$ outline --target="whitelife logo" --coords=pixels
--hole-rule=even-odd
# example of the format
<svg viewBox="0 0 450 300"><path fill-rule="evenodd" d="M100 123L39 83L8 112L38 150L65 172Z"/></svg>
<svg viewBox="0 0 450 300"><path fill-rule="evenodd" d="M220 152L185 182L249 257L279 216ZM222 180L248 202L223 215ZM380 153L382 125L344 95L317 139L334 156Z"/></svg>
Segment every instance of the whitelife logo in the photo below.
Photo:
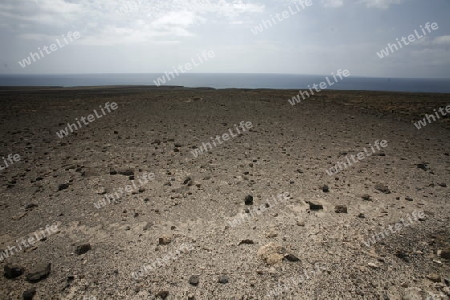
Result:
<svg viewBox="0 0 450 300"><path fill-rule="evenodd" d="M233 132L231 128L229 130L230 135L227 134L229 133L225 133L221 136L217 135L216 136L215 138L211 137L210 138L212 141L214 146L216 147L218 146L215 141L218 140L216 141L220 144L224 143L219 139L222 137L223 141L227 141L231 138L237 137L241 133L236 124L234 124L234 127L237 132L237 134L233 134ZM203 142L201 146L193 150L191 150L192 155L193 153L194 158L196 158L201 154L205 153L213 149L213 146L208 142ZM244 122L246 121L241 121L239 125L242 131L246 133L246 129L249 130L254 127L251 121ZM207 146L209 146L209 150Z"/></svg>
<svg viewBox="0 0 450 300"><path fill-rule="evenodd" d="M58 232L58 224L52 225L47 225L45 230L40 228L40 231L33 232L26 237L16 240L17 246L8 246L8 249L0 252L0 263L16 253L32 246L39 241L43 241L49 236Z"/></svg>
<svg viewBox="0 0 450 300"><path fill-rule="evenodd" d="M348 167L352 165L352 164L348 156L346 154L346 160L348 164L348 166L344 161L341 165L341 162L338 162L335 166L330 168L326 170L326 173L330 176L337 174L338 172L348 168ZM366 147L364 147L364 152L359 152L356 156L352 154L350 156L353 162L356 163L376 153L376 151L373 146L370 143L369 145L372 151L370 154ZM386 140L382 140L380 143L377 139L374 143L374 145L378 150L379 151L381 150L380 146L384 148L388 146L388 142Z"/></svg>
<svg viewBox="0 0 450 300"><path fill-rule="evenodd" d="M298 103L300 103L303 98L303 100L304 100L312 95L314 95L314 93L312 89L314 88L316 92L320 92L320 91L328 88L329 87L340 81L336 78L336 75L341 79L339 80L343 80L343 76L346 77L350 77L350 73L346 68L343 72L340 68L335 75L334 72L331 73L334 79L334 82L331 82L327 75L325 78L327 82L323 81L318 85L313 83L312 88L309 84L308 86L310 93L306 91L299 91L299 94L295 96L290 99L288 99L288 102L293 106ZM302 98L300 100L300 95Z"/></svg>
<svg viewBox="0 0 450 300"><path fill-rule="evenodd" d="M276 13L275 16L279 22L280 22L300 12L306 8L312 5L312 1L310 0L300 0L299 3L295 3L295 6L296 10L293 10L291 6L288 6L289 11L287 10L283 11L280 15L280 13ZM273 16L274 15L270 15L270 20L264 20L259 24L261 25L255 26L256 27L250 29L253 34L256 35L264 31L264 29L268 29L268 28L273 26L277 23ZM299 5L297 5L300 4L300 8Z"/></svg>
<svg viewBox="0 0 450 300"><path fill-rule="evenodd" d="M108 101L103 109L102 105L98 106L100 107L103 114L104 115L98 115L97 110L93 110L94 114L90 114L87 118L86 117L82 117L80 118L82 122L86 125L88 125L96 120L96 118L98 119L105 115L106 115L104 108L108 111L108 113L111 113L111 109L115 111L118 107L118 105L116 102L112 102L111 105ZM82 126L80 122L77 117L76 119L78 126L74 123L71 124L67 122L68 126L58 132L56 132L57 136L61 139L64 137L69 135L69 128L72 134L75 130L77 130L82 127ZM90 122L88 124L86 121L86 119Z"/></svg>
<svg viewBox="0 0 450 300"><path fill-rule="evenodd" d="M385 238L389 236L391 233L394 234L401 231L403 228L408 227L414 224L413 220L417 222L417 221L424 220L426 216L424 212L422 211L418 211L418 213L415 209L411 214L411 216L407 215L409 222L405 222L404 218L400 218L400 222L398 222L393 225L389 225L387 230L383 227L381 231L375 234L370 238L366 241L362 242L368 247L375 244Z"/></svg>
<svg viewBox="0 0 450 300"><path fill-rule="evenodd" d="M425 118L422 119L417 122L414 123L414 124L417 129L421 129L423 127L427 126L427 121L428 119L428 123L434 122L438 119L440 119L440 117L435 108L434 110L435 116L433 115L425 114ZM442 116L443 117L445 117L449 112L450 114L450 105L447 105L445 108L441 107L438 109Z"/></svg>
<svg viewBox="0 0 450 300"><path fill-rule="evenodd" d="M6 160L5 157L2 157L3 161L5 166L4 167L0 165L0 171L1 171L9 167L9 166L14 164L14 162L19 162L20 160L21 159L19 154L9 154L7 159ZM11 163L8 164L7 160Z"/></svg>
<svg viewBox="0 0 450 300"><path fill-rule="evenodd" d="M405 46L416 41L416 36L418 40L422 38L427 35L427 34L424 28L420 24L420 28L421 28L424 35L425 36L421 36L417 31L418 30L414 30L415 35L411 34L407 37L409 38L402 37L401 40ZM393 44L388 43L387 47L379 52L377 52L377 54L380 58L381 59L385 57L389 56L389 54L399 50L399 49L395 43ZM430 28L434 30L436 30L439 28L437 23L435 22L430 24L428 21L425 25L426 30L427 29L428 33L432 33L431 32ZM400 42L398 38L396 38L397 43L400 48L402 48L402 44ZM409 43L405 40L408 39ZM390 50L391 52L388 51Z"/></svg>
<svg viewBox="0 0 450 300"><path fill-rule="evenodd" d="M34 52L30 52L30 56L29 56L21 61L18 62L21 67L24 68L32 63L31 58L35 63L36 61L36 56L38 60L44 57L44 54L40 47L38 47L39 53L33 53ZM69 44L69 43L64 35L62 35L63 38L66 44L62 44L59 39L60 38L56 39L57 45L58 43L59 49L56 44L52 44L48 47L44 45L43 49L47 55L52 53L65 46ZM76 31L73 34L71 31L67 33L67 37L70 41L71 42L76 39L80 38L80 33ZM51 51L51 52L48 51L49 47ZM40 52L41 55L39 57Z"/></svg>

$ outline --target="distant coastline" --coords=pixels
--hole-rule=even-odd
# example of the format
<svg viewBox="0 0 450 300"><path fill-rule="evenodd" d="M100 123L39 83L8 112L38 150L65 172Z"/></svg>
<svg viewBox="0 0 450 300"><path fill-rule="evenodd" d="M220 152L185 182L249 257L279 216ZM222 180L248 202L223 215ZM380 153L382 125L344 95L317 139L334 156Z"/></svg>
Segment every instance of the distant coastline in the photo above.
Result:
<svg viewBox="0 0 450 300"><path fill-rule="evenodd" d="M322 80L323 76L317 75L274 74L213 73L189 73L175 78L170 82L170 86L193 88L199 87L221 89L232 88L255 89L261 88L286 90L295 89L307 89L309 85ZM157 73L128 73L126 74L77 74L55 75L12 75L0 74L0 86L17 86L28 87L32 86L59 87L115 86L154 86L153 79L164 74ZM363 91L408 92L433 93L450 93L450 79L441 78L431 79L399 78L377 78L353 76L333 85L333 90Z"/></svg>

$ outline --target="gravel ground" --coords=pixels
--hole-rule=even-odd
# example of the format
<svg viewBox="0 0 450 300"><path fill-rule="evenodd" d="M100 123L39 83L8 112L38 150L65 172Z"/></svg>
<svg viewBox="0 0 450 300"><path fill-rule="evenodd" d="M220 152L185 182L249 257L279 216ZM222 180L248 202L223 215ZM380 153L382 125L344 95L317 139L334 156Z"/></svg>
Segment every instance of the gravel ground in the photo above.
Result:
<svg viewBox="0 0 450 300"><path fill-rule="evenodd" d="M0 172L0 251L0 265L6 272L0 279L0 299L384 299L401 300L450 299L450 234L449 211L450 159L449 154L450 118L444 117L418 130L413 123L450 102L450 95L367 92L326 91L293 106L287 101L299 91L125 87L97 88L0 89L1 154L9 165ZM77 119L81 125L60 139L56 133ZM325 170L350 161L351 165L330 176ZM35 241L20 245L22 238L35 236ZM365 149L372 155L351 160ZM95 109L98 116L82 123ZM8 161L8 154L21 156L19 160ZM199 152L208 141L211 145L209 151ZM375 147L384 140L385 147Z"/></svg>

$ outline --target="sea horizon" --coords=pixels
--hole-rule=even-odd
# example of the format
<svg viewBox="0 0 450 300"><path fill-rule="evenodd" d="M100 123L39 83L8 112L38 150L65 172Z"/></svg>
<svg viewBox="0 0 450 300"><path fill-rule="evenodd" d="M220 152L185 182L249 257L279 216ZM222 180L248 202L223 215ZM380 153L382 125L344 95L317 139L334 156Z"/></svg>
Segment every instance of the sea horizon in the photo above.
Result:
<svg viewBox="0 0 450 300"><path fill-rule="evenodd" d="M157 79L165 77L166 81L162 86L181 86L189 88L206 88L225 89L229 88L260 89L310 89L314 83L318 85L328 77L335 84L327 90L406 92L431 93L450 93L450 78L415 78L381 77L352 76L334 81L331 74L323 75L284 74L280 73L195 73L181 74L177 76L173 76L162 73L95 73L83 74L78 74L0 74L0 86L55 87L119 86L156 86Z"/></svg>

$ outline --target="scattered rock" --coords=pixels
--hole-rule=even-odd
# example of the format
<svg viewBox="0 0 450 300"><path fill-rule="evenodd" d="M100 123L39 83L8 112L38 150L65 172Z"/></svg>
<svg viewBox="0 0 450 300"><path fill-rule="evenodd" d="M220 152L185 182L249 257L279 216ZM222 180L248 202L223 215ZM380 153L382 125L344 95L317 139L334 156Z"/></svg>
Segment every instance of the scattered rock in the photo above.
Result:
<svg viewBox="0 0 450 300"><path fill-rule="evenodd" d="M446 249L440 251L440 255L439 256L445 259L449 259L450 261L450 248Z"/></svg>
<svg viewBox="0 0 450 300"><path fill-rule="evenodd" d="M90 243L86 243L78 245L77 246L75 250L75 252L77 255L81 255L84 254L90 250L91 250L91 246Z"/></svg>
<svg viewBox="0 0 450 300"><path fill-rule="evenodd" d="M245 198L245 205L253 205L253 196L251 195L247 195Z"/></svg>
<svg viewBox="0 0 450 300"><path fill-rule="evenodd" d="M16 278L20 276L24 273L24 268L21 267L16 265L6 264L4 267L4 276L8 279L12 279Z"/></svg>
<svg viewBox="0 0 450 300"><path fill-rule="evenodd" d="M367 194L365 194L361 196L362 199L366 201L372 201L371 196Z"/></svg>
<svg viewBox="0 0 450 300"><path fill-rule="evenodd" d="M159 239L159 244L162 245L167 245L171 243L172 239L172 238L166 235L162 236Z"/></svg>
<svg viewBox="0 0 450 300"><path fill-rule="evenodd" d="M199 283L199 276L197 275L192 275L189 279L189 283L194 286L197 286Z"/></svg>
<svg viewBox="0 0 450 300"><path fill-rule="evenodd" d="M29 203L31 204L27 204L25 207L25 210L30 210L36 207L38 207L38 205L34 203Z"/></svg>
<svg viewBox="0 0 450 300"><path fill-rule="evenodd" d="M335 208L335 213L347 213L347 206L343 205L336 205Z"/></svg>
<svg viewBox="0 0 450 300"><path fill-rule="evenodd" d="M257 256L262 259L269 265L274 265L282 262L284 255L283 255L285 251L283 247L280 245L276 244L272 242L268 244L261 247L260 248L257 253Z"/></svg>
<svg viewBox="0 0 450 300"><path fill-rule="evenodd" d="M278 233L274 230L270 230L266 235L267 238L273 238L278 236Z"/></svg>
<svg viewBox="0 0 450 300"><path fill-rule="evenodd" d="M426 171L430 168L428 168L428 163L421 163L416 165L417 167L418 168L423 170Z"/></svg>
<svg viewBox="0 0 450 300"><path fill-rule="evenodd" d="M321 210L323 209L323 205L319 204L316 204L310 201L306 201L309 205L310 210Z"/></svg>
<svg viewBox="0 0 450 300"><path fill-rule="evenodd" d="M36 295L36 288L32 287L34 288L31 288L23 292L23 300L32 300L35 295Z"/></svg>
<svg viewBox="0 0 450 300"><path fill-rule="evenodd" d="M26 280L31 283L35 283L40 281L48 277L51 271L51 263L39 263L39 264L35 266L33 270L26 276Z"/></svg>
<svg viewBox="0 0 450 300"><path fill-rule="evenodd" d="M191 186L193 182L191 176L190 178L189 176L185 178L183 182L183 184L190 186Z"/></svg>
<svg viewBox="0 0 450 300"><path fill-rule="evenodd" d="M303 220L297 220L296 224L299 226L304 227L305 225L305 221Z"/></svg>
<svg viewBox="0 0 450 300"><path fill-rule="evenodd" d="M405 200L409 201L413 201L414 200L410 197L405 197Z"/></svg>
<svg viewBox="0 0 450 300"><path fill-rule="evenodd" d="M390 194L391 192L388 187L388 186L381 184L376 184L375 187L375 189L385 194Z"/></svg>
<svg viewBox="0 0 450 300"><path fill-rule="evenodd" d="M364 213L359 213L358 216L358 218L365 218L365 217Z"/></svg>
<svg viewBox="0 0 450 300"><path fill-rule="evenodd" d="M368 266L374 269L379 269L380 268L377 264L373 263L368 263Z"/></svg>
<svg viewBox="0 0 450 300"><path fill-rule="evenodd" d="M229 277L226 275L223 275L219 276L218 282L222 284L225 284L229 282Z"/></svg>
<svg viewBox="0 0 450 300"><path fill-rule="evenodd" d="M69 185L64 183L65 184L59 184L58 189L58 191L61 191L69 188Z"/></svg>
<svg viewBox="0 0 450 300"><path fill-rule="evenodd" d="M117 170L117 174L119 174L125 176L134 176L134 170L133 170L130 168L123 168L125 169L121 169Z"/></svg>
<svg viewBox="0 0 450 300"><path fill-rule="evenodd" d="M105 187L99 187L94 191L99 195L103 195L107 193L107 191Z"/></svg>
<svg viewBox="0 0 450 300"><path fill-rule="evenodd" d="M245 244L254 244L254 241L249 239L243 239L245 240L241 240L238 244L238 245Z"/></svg>
<svg viewBox="0 0 450 300"><path fill-rule="evenodd" d="M396 256L397 257L405 261L405 262L409 262L410 261L409 259L409 255L405 252L401 250L397 250L395 254Z"/></svg>
<svg viewBox="0 0 450 300"><path fill-rule="evenodd" d="M327 185L323 185L322 190L323 192L328 193L329 191L329 187Z"/></svg>
<svg viewBox="0 0 450 300"><path fill-rule="evenodd" d="M292 254L286 254L284 257L284 259L291 262L295 262L300 261L300 259L294 255Z"/></svg>
<svg viewBox="0 0 450 300"><path fill-rule="evenodd" d="M425 277L432 281L435 282L441 282L441 276L437 274L433 273L434 274L430 274Z"/></svg>

